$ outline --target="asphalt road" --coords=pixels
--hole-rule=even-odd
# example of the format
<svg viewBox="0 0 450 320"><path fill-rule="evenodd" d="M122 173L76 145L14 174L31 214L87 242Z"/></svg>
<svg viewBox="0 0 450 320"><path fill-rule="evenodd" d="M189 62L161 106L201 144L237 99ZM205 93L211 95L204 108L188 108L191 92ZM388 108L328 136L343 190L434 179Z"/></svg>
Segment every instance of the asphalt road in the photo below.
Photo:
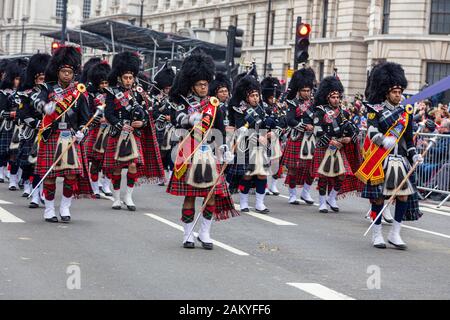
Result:
<svg viewBox="0 0 450 320"><path fill-rule="evenodd" d="M8 191L6 183L0 185L0 299L258 299L450 299L450 207L433 208L433 203L423 203L424 215L418 222L404 224L409 227L402 230L402 237L409 247L408 251L399 251L389 246L385 251L371 247L371 234L362 237L369 224L364 217L369 206L365 199L350 197L339 201L341 213L321 214L315 205L289 205L283 196L268 196L266 204L272 212L268 215L246 214L213 224L211 236L217 243L212 251L203 250L197 241L195 250L183 249L180 217L182 198L168 195L163 186L147 185L135 189L134 200L138 209L134 212L112 210L110 199L90 200L74 200L72 207L72 222L68 224L51 224L43 221L43 209L28 209L28 200L21 197L21 191ZM385 239L391 225L384 224ZM282 195L288 195L287 189L281 186ZM254 205L254 196L250 196L250 206ZM57 195L62 191L59 184ZM319 199L314 191L313 198Z"/></svg>

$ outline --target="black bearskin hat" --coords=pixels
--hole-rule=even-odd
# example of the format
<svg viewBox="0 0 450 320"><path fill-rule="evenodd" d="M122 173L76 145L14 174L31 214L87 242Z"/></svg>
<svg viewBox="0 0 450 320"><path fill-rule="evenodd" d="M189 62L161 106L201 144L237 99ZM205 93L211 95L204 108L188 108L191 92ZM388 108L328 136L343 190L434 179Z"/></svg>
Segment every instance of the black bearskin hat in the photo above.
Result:
<svg viewBox="0 0 450 320"><path fill-rule="evenodd" d="M162 90L167 87L171 87L173 83L175 76L173 69L166 64L154 75L154 82L156 82L156 86L160 89Z"/></svg>
<svg viewBox="0 0 450 320"><path fill-rule="evenodd" d="M281 94L281 86L279 81L278 78L274 77L265 77L261 82L261 88L263 99L266 103L268 99L268 98L272 96L278 99Z"/></svg>
<svg viewBox="0 0 450 320"><path fill-rule="evenodd" d="M138 83L140 87L142 87L145 92L148 92L149 88L150 80L148 74L144 72L139 72L138 75L137 83Z"/></svg>
<svg viewBox="0 0 450 320"><path fill-rule="evenodd" d="M45 75L46 82L56 82L58 79L58 73L61 68L66 67L73 69L75 74L77 74L80 72L81 64L81 52L78 47L70 46L63 46L55 51L47 66L46 70Z"/></svg>
<svg viewBox="0 0 450 320"><path fill-rule="evenodd" d="M138 76L140 67L140 60L137 54L132 52L123 52L115 55L113 59L111 71L109 75L109 80L110 86L115 86L117 83L119 77L127 73L132 73L136 77Z"/></svg>
<svg viewBox="0 0 450 320"><path fill-rule="evenodd" d="M32 89L35 85L35 81L37 76L44 74L47 65L51 58L50 54L41 53L37 53L32 56L29 61L26 71L26 76L25 80L23 84L23 90Z"/></svg>
<svg viewBox="0 0 450 320"><path fill-rule="evenodd" d="M17 59L9 62L6 66L4 71L3 80L0 85L0 89L12 89L14 85L14 80L15 78L20 77L22 82L24 81L26 64L27 64L26 60L22 59Z"/></svg>
<svg viewBox="0 0 450 320"><path fill-rule="evenodd" d="M184 60L180 69L175 78L173 85L169 94L172 100L177 103L182 103L183 101L179 95L187 96L191 89L197 81L203 80L209 83L213 80L215 72L215 65L211 56L208 55L199 50L194 52Z"/></svg>
<svg viewBox="0 0 450 320"><path fill-rule="evenodd" d="M92 57L83 65L82 69L82 73L80 78L80 82L86 84L88 83L89 79L88 74L90 69L95 65L96 65L102 61L101 58L97 57Z"/></svg>
<svg viewBox="0 0 450 320"><path fill-rule="evenodd" d="M369 103L374 104L382 103L386 100L386 96L392 89L399 88L403 91L407 87L408 83L407 79L406 79L404 70L400 64L389 62L385 62L374 67L368 80L369 84L368 94L367 98Z"/></svg>
<svg viewBox="0 0 450 320"><path fill-rule="evenodd" d="M94 88L98 89L101 82L104 81L108 81L108 76L111 71L111 68L107 61L103 61L91 66L88 73L87 74L87 81L91 83L92 84Z"/></svg>
<svg viewBox="0 0 450 320"><path fill-rule="evenodd" d="M289 84L289 94L287 95L287 99L291 99L290 100L295 98L299 90L300 90L307 87L308 88L313 89L315 84L315 73L313 69L311 68L302 68L302 69L295 71Z"/></svg>
<svg viewBox="0 0 450 320"><path fill-rule="evenodd" d="M316 106L329 104L328 99L331 93L336 92L337 92L341 95L343 94L344 90L343 86L339 79L338 79L334 76L328 76L323 79L320 83L319 87L316 93L314 101Z"/></svg>
<svg viewBox="0 0 450 320"><path fill-rule="evenodd" d="M209 95L212 96L216 96L218 90L224 87L228 89L229 92L231 92L231 82L227 76L226 74L220 72L215 74L215 79L210 83L209 88Z"/></svg>
<svg viewBox="0 0 450 320"><path fill-rule="evenodd" d="M253 76L249 75L248 75L239 80L239 81L236 85L234 90L233 93L233 100L237 102L238 103L241 101L246 101L247 97L251 92L256 91L260 92L261 88L260 83Z"/></svg>

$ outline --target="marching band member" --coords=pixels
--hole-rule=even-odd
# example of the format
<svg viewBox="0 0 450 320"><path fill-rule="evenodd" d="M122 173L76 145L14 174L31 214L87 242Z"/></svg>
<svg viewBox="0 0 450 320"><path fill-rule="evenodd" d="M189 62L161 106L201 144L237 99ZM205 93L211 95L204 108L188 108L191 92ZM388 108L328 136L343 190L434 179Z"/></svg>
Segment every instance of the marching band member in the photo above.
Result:
<svg viewBox="0 0 450 320"><path fill-rule="evenodd" d="M4 182L4 168L10 165L9 190L13 191L18 190L18 181L19 183L18 173L19 167L16 158L18 148L19 136L19 128L16 115L20 102L18 92L20 84L24 79L24 67L20 60L19 60L9 62L6 66L3 80L0 85L0 117L1 121L0 130L0 182Z"/></svg>
<svg viewBox="0 0 450 320"><path fill-rule="evenodd" d="M343 195L349 192L360 192L362 189L362 185L354 175L361 162L358 141L358 129L353 123L349 121L349 113L341 109L341 101L344 89L340 81L335 76L330 76L323 79L320 84L315 96L314 101L316 107L314 117L314 131L316 138L316 146L313 159L313 176L318 177L319 197L320 206L319 211L323 213L328 213L327 203L334 212L340 212L336 199L338 195ZM328 189L328 199L326 195Z"/></svg>
<svg viewBox="0 0 450 320"><path fill-rule="evenodd" d="M92 189L95 197L100 198L99 176L102 169L105 150L107 146L109 126L103 113L98 115L93 124L84 143L85 150L88 162L90 165L90 180ZM87 76L87 81L89 82L88 91L88 100L90 111L92 114L96 112L98 106L104 106L106 99L106 89L109 85L108 76L111 70L110 66L105 60L94 65L90 66ZM111 190L109 188L109 179L101 184L102 190L106 196L112 196Z"/></svg>
<svg viewBox="0 0 450 320"><path fill-rule="evenodd" d="M267 154L267 148L272 132L267 132L268 129L274 128L274 120L267 116L263 106L260 101L260 85L256 78L250 75L242 77L236 85L230 105L230 124L240 132L246 131L245 126L247 123L250 129L243 140L238 144L235 163L231 165L227 174L228 182L239 181L240 201L240 210L247 213L249 210L248 202L249 192L253 186L256 190L256 203L255 208L256 212L266 214L270 212L264 203L266 184L267 186L267 177L270 173L270 161Z"/></svg>
<svg viewBox="0 0 450 320"><path fill-rule="evenodd" d="M34 104L41 91L40 86L45 83L45 69L51 57L49 54L38 54L31 56L26 72L26 78L19 94L20 99L20 103L17 115L22 125L18 157L19 167L23 170L22 179L24 182L24 191L23 196L28 197L31 192L32 188L36 187L40 179L38 175L34 173L37 159L38 135L39 127L42 120L42 115L34 108ZM41 201L41 192L38 190L33 193L29 208L38 208Z"/></svg>
<svg viewBox="0 0 450 320"><path fill-rule="evenodd" d="M414 162L423 163L423 156L417 153L413 140L413 128L412 107L400 105L402 94L408 83L403 69L400 65L395 63L385 62L374 67L371 73L369 86L367 90L368 94L368 130L364 145L365 159L355 175L366 184L361 197L370 199L372 216L376 217L383 207L385 198L391 196L393 192L405 177ZM415 186L415 176L411 175L408 181L396 195L394 222L388 237L388 242L398 249L405 250L407 246L400 236L402 220L418 220L422 215L419 210L417 190ZM387 248L382 233L381 217L374 222L372 242L375 248Z"/></svg>
<svg viewBox="0 0 450 320"><path fill-rule="evenodd" d="M48 222L58 222L55 212L54 202L56 187L56 177L64 177L63 192L59 213L62 222L67 223L71 220L70 206L74 195L91 195L92 191L88 182L87 162L81 151L80 144L85 135L85 125L89 120L89 112L85 92L86 88L83 84L74 82L75 76L80 71L81 61L80 49L70 46L64 46L56 50L48 64L45 74L46 85L41 86L41 91L34 104L37 111L44 115L38 135L38 153L36 167L36 173L43 179L48 171L57 159L62 157L45 179L43 189L45 205L44 219Z"/></svg>
<svg viewBox="0 0 450 320"><path fill-rule="evenodd" d="M185 197L183 202L181 219L184 227L183 248L195 248L192 230L194 226L195 208L195 197L203 197L205 207L202 213L200 229L198 239L201 243L203 248L209 250L213 248L210 232L213 217L217 220L223 220L233 216L238 215L223 177L219 175L220 164L215 161L211 146L206 142L212 133L216 139L215 143L224 142L225 127L223 121L223 115L220 109L218 99L208 97L208 85L213 80L215 67L211 57L201 52L194 52L184 60L180 69L175 78L170 94L171 100L177 104L176 123L178 128L189 130L185 137L177 146L177 156L173 173L166 191L173 195ZM223 154L224 162L232 161L232 156L226 144L222 144L219 148ZM218 182L210 198L206 199L211 189L215 184L217 178Z"/></svg>
<svg viewBox="0 0 450 320"><path fill-rule="evenodd" d="M155 75L153 79L155 83L150 93L152 97L152 106L153 118L155 122L156 133L164 168L168 170L169 174L169 179L172 174L173 169L172 150L176 143L174 138L175 128L175 115L176 111L170 102L168 96L174 80L175 74L172 68L166 63Z"/></svg>
<svg viewBox="0 0 450 320"><path fill-rule="evenodd" d="M303 68L295 72L289 84L289 92L286 101L288 106L287 115L287 121L291 131L283 156L283 165L288 168L288 172L285 182L289 187L289 203L295 205L299 204L297 197L297 186L303 186L300 198L308 204L314 204L314 199L310 196L310 191L314 178L312 175L312 168L315 145L315 137L313 133L314 108L312 96L312 92L315 82L315 72L310 68Z"/></svg>

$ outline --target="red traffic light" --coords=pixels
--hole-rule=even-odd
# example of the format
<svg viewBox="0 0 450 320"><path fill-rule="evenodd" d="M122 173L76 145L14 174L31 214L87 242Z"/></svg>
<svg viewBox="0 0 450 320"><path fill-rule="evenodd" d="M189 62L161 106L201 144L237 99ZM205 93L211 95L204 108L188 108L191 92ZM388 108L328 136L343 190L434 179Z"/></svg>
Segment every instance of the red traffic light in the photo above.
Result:
<svg viewBox="0 0 450 320"><path fill-rule="evenodd" d="M310 24L302 23L298 25L297 30L298 35L304 37L304 36L308 36L311 31L311 27Z"/></svg>

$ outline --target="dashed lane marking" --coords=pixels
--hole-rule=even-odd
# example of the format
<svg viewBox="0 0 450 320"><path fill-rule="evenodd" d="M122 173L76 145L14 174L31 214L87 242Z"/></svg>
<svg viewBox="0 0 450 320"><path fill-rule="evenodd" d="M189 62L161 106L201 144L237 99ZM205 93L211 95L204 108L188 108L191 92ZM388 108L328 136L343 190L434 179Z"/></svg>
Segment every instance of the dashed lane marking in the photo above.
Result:
<svg viewBox="0 0 450 320"><path fill-rule="evenodd" d="M216 240L212 240L214 245L240 256L249 256L249 254L245 252L218 241ZM159 216L151 213L146 213L145 215L156 220L166 224L174 228L183 232L185 232L184 231L183 227ZM199 233L193 232L194 236L197 237Z"/></svg>
<svg viewBox="0 0 450 320"><path fill-rule="evenodd" d="M241 212L259 219L272 223L276 225L285 226L295 226L298 225L284 220L283 220L269 216L266 214L262 214L255 212L252 211L248 212ZM236 210L240 211L240 205L236 204L235 205Z"/></svg>
<svg viewBox="0 0 450 320"><path fill-rule="evenodd" d="M355 299L338 292L320 284L316 283L286 283L286 284L297 288L319 298L325 300L355 300Z"/></svg>
<svg viewBox="0 0 450 320"><path fill-rule="evenodd" d="M4 208L0 207L0 221L4 223L24 223L25 221L17 217L6 210Z"/></svg>

